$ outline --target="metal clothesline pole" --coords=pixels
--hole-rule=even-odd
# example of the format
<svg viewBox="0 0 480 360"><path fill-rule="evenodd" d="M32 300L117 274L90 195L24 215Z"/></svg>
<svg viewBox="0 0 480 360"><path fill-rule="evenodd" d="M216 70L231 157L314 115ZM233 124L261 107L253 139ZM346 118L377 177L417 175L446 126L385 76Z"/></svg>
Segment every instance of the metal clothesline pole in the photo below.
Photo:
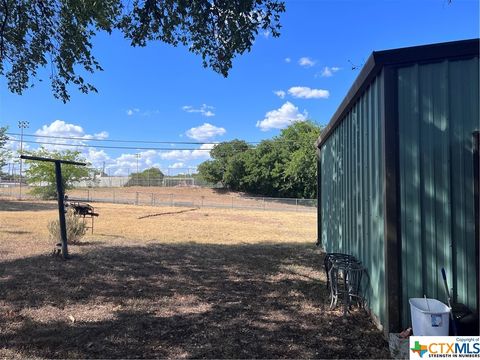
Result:
<svg viewBox="0 0 480 360"><path fill-rule="evenodd" d="M62 182L61 164L69 164L73 165L86 166L86 163L65 160L46 158L42 157L21 155L20 159L30 160L34 161L38 161L53 162L55 165L56 185L57 191L57 199L59 215L59 219L61 240L61 247L62 255L64 259L69 259L68 253L67 238L66 225L65 214L64 197L63 180Z"/></svg>

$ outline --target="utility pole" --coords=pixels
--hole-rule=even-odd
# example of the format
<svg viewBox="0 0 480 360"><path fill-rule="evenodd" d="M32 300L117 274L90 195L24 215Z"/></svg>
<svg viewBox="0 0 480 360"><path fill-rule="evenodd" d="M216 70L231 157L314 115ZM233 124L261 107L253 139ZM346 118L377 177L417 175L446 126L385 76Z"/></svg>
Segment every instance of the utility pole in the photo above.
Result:
<svg viewBox="0 0 480 360"><path fill-rule="evenodd" d="M24 129L28 128L29 126L29 122L27 121L18 121L18 127L20 128L21 132L20 151L20 155L23 155L23 137ZM22 197L22 164L23 162L21 158L20 159L20 179L19 196L20 201Z"/></svg>
<svg viewBox="0 0 480 360"><path fill-rule="evenodd" d="M138 187L139 183L139 161L140 155L138 152L136 155L135 153L136 159L136 177L137 179L136 184Z"/></svg>

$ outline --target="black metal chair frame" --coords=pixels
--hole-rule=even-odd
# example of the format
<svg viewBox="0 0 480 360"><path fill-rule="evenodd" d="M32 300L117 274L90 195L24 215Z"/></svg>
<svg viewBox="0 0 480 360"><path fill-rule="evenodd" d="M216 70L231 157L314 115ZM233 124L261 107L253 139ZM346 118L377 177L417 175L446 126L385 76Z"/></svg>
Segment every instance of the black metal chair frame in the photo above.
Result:
<svg viewBox="0 0 480 360"><path fill-rule="evenodd" d="M331 300L330 305L330 309L334 309L337 305L339 297L342 299L344 310L344 317L350 309L352 303L355 302L359 306L363 306L364 299L361 293L361 284L363 273L365 269L357 259L351 255L339 253L330 253L325 256L324 264L327 275L327 286L330 290L330 296Z"/></svg>
<svg viewBox="0 0 480 360"><path fill-rule="evenodd" d="M331 280L330 279L330 271L334 261L341 260L343 259L348 260L357 261L355 257L352 255L341 253L327 253L324 258L324 265L327 278L327 289L329 289Z"/></svg>

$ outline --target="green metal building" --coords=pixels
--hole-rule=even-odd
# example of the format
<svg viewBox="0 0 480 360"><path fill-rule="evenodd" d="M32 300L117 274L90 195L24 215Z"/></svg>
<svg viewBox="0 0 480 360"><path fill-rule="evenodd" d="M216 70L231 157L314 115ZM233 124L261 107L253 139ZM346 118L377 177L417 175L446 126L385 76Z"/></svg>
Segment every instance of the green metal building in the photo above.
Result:
<svg viewBox="0 0 480 360"><path fill-rule="evenodd" d="M410 325L409 298L426 296L446 302L440 269L444 267L456 301L463 303L478 311L478 284L479 224L478 201L478 133L480 129L479 106L479 39L460 41L373 52L338 109L318 140L318 241L327 252L342 252L354 255L361 260L367 269L363 286L370 312L386 332L397 331Z"/></svg>

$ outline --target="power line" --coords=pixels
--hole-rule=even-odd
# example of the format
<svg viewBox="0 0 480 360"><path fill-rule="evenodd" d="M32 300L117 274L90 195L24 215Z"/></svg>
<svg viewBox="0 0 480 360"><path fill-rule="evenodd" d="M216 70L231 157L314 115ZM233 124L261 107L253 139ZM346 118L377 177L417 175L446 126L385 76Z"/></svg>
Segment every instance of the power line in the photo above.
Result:
<svg viewBox="0 0 480 360"><path fill-rule="evenodd" d="M159 141L137 140L125 140L103 139L99 139L79 137L72 137L60 136L46 135L24 134L22 135L26 137L50 138L54 139L75 140L87 141L104 142L132 143L140 143L163 144L170 144L193 145L217 144L220 142L198 142L176 141ZM21 136L17 133L5 133L6 135L15 136ZM245 142L248 144L257 144L261 142Z"/></svg>
<svg viewBox="0 0 480 360"><path fill-rule="evenodd" d="M28 143L42 145L50 145L72 147L97 148L112 149L116 149L139 150L145 150L168 151L186 151L184 150L193 151L210 151L213 149L189 148L172 148L150 147L140 147L118 146L97 145L77 144L69 144L49 142L43 142L35 141L23 140L24 143ZM20 142L20 140L14 139L9 140L15 142Z"/></svg>

